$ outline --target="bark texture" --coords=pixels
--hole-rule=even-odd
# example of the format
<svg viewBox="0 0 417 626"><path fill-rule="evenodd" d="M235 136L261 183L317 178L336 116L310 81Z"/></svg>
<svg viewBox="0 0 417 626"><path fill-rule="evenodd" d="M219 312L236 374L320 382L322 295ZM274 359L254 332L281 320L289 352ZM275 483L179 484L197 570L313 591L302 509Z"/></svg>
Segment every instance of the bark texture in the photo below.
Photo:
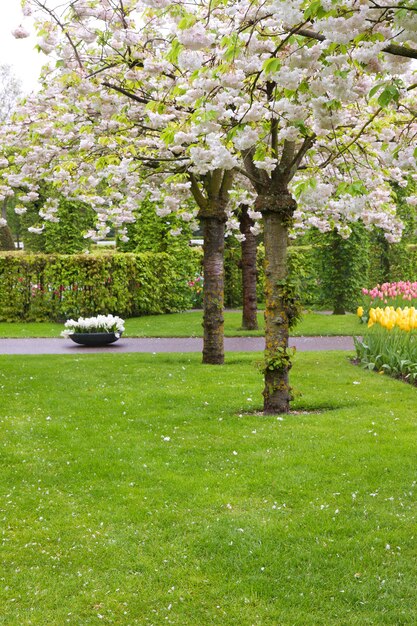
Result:
<svg viewBox="0 0 417 626"><path fill-rule="evenodd" d="M296 203L286 189L271 196L258 196L258 209L263 213L264 227L265 258L265 385L263 393L264 399L264 413L270 414L288 413L290 408L291 390L289 383L289 372L291 368L290 354L288 349L289 331L289 297L287 283L287 255L289 226Z"/></svg>
<svg viewBox="0 0 417 626"><path fill-rule="evenodd" d="M203 310L204 341L203 346L203 363L219 365L224 363L224 247L225 225L227 217L226 210L229 199L229 194L233 181L233 171L226 170L215 170L203 176L199 179L189 172L192 193L199 208L199 218L202 224L204 237L203 254L204 287Z"/></svg>
<svg viewBox="0 0 417 626"><path fill-rule="evenodd" d="M264 217L265 229L265 343L265 370L264 413L287 413L289 409L291 396L289 381L290 362L287 358L289 331L288 317L283 296L283 289L281 283L285 281L287 274L287 241L288 233L279 215L275 213L266 213Z"/></svg>
<svg viewBox="0 0 417 626"><path fill-rule="evenodd" d="M296 314L294 304L295 296L287 279L287 259L288 231L292 224L296 203L289 191L288 185L296 173L304 157L314 143L315 135L305 137L301 144L285 140L282 146L279 145L279 119L272 119L270 128L271 154L279 161L270 175L256 167L254 149L247 150L243 155L245 171L252 182L257 193L255 209L262 213L264 225L265 259L265 292L266 308L265 312L266 338L264 369L265 373L264 404L264 412L268 414L288 413L291 397L291 389L289 385L289 371L292 365L288 348L289 324ZM266 95L271 102L274 97L274 82L266 84Z"/></svg>
<svg viewBox="0 0 417 626"><path fill-rule="evenodd" d="M15 248L12 233L10 228L7 224L6 226L0 228L0 250L15 250ZM3 201L1 208L1 216L3 219L7 219L7 211L6 213L7 205L7 197Z"/></svg>
<svg viewBox="0 0 417 626"><path fill-rule="evenodd" d="M215 217L202 217L204 237L203 256L204 281L203 320L204 332L203 363L210 364L224 364L224 317L223 313L224 305L224 246L225 222Z"/></svg>
<svg viewBox="0 0 417 626"><path fill-rule="evenodd" d="M0 250L4 250L9 251L15 250L14 243L10 227L6 225L6 226L0 228Z"/></svg>
<svg viewBox="0 0 417 626"><path fill-rule="evenodd" d="M242 284L243 310L242 313L242 328L246 330L253 330L258 329L257 314L257 270L256 266L257 252L257 240L250 228L254 226L254 222L248 214L248 207L242 204L240 215L240 232L245 236L245 240L241 242Z"/></svg>

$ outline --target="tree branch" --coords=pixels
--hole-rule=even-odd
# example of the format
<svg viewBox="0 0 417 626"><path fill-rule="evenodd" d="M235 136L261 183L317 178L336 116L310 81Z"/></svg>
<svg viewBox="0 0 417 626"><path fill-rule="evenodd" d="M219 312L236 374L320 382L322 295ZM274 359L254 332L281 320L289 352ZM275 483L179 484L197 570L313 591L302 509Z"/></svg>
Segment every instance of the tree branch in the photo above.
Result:
<svg viewBox="0 0 417 626"><path fill-rule="evenodd" d="M54 11L38 0L34 0L36 1L36 5L50 15L51 19L56 22L56 23L60 28L64 34L70 45L73 50L75 56L80 69L83 69L83 65L76 46L69 34L66 30L65 27L56 15Z"/></svg>
<svg viewBox="0 0 417 626"><path fill-rule="evenodd" d="M191 183L191 191L194 198L199 208L203 210L207 207L208 203L207 199L204 196L199 186L196 178L194 174L188 171L188 176Z"/></svg>
<svg viewBox="0 0 417 626"><path fill-rule="evenodd" d="M383 107L379 107L375 112L366 122L359 130L349 143L339 150L336 155L329 156L327 160L322 164L321 163L321 167L325 167L338 156L342 155L347 151L348 151L353 144L357 143L357 141L364 132L366 128L370 125L383 109Z"/></svg>
<svg viewBox="0 0 417 626"><path fill-rule="evenodd" d="M403 57L417 59L417 51L398 44L389 44L383 48L382 51L396 56L401 56ZM308 29L300 28L302 29L295 29L293 33L294 34L298 35L319 41L325 41L326 37L323 35L312 30Z"/></svg>
<svg viewBox="0 0 417 626"><path fill-rule="evenodd" d="M211 172L209 187L209 196L215 198L219 196L223 178L223 169L216 169Z"/></svg>
<svg viewBox="0 0 417 626"><path fill-rule="evenodd" d="M229 192L232 187L234 176L234 170L224 170L223 176L219 194L220 196L220 200L226 203L226 205L229 200Z"/></svg>
<svg viewBox="0 0 417 626"><path fill-rule="evenodd" d="M147 104L151 101L150 100L139 96L121 87L108 82L109 81L105 81L101 84L108 88L116 91L124 95L133 100L143 104Z"/></svg>
<svg viewBox="0 0 417 626"><path fill-rule="evenodd" d="M285 140L282 153L281 159L278 168L282 174L288 172L293 162L295 150L295 141L291 141Z"/></svg>
<svg viewBox="0 0 417 626"><path fill-rule="evenodd" d="M264 187L268 185L270 181L268 176L266 172L257 168L253 163L254 151L252 148L242 152L243 161L247 175L247 176L252 182L256 191L259 193L261 193Z"/></svg>
<svg viewBox="0 0 417 626"><path fill-rule="evenodd" d="M290 176L290 180L293 178L299 168L301 162L305 155L308 151L313 145L316 139L316 134L306 137L300 149L294 158L290 166L290 170L289 172Z"/></svg>

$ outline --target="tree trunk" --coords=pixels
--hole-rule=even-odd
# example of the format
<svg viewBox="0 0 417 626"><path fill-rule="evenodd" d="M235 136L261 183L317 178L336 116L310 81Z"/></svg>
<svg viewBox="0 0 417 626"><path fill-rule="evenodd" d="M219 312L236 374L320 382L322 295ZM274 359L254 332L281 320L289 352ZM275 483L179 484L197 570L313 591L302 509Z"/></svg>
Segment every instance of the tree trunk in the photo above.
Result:
<svg viewBox="0 0 417 626"><path fill-rule="evenodd" d="M264 403L264 413L269 414L289 413L291 390L289 383L289 372L291 368L291 353L288 348L290 318L292 314L291 305L294 296L287 281L287 262L288 232L296 206L296 202L288 191L286 187L280 187L272 194L259 194L256 203L256 209L262 213L264 224L265 264L265 351L264 370L265 374Z"/></svg>
<svg viewBox="0 0 417 626"><path fill-rule="evenodd" d="M224 248L225 226L227 218L226 209L229 199L229 193L232 186L234 173L232 170L224 170L218 169L208 173L198 180L193 173L189 173L192 194L199 208L199 217L203 230L204 241L203 248L203 270L204 274L203 319L204 332L203 355L203 364L224 364L224 319L223 315L224 303Z"/></svg>
<svg viewBox="0 0 417 626"><path fill-rule="evenodd" d="M289 382L289 372L291 365L288 353L289 326L284 293L285 289L283 284L287 276L287 246L288 232L279 214L273 212L264 214L265 234L265 339L265 369L264 412L268 414L288 413L291 396Z"/></svg>
<svg viewBox="0 0 417 626"><path fill-rule="evenodd" d="M0 250L6 251L10 251L15 250L12 234L9 226L0 227Z"/></svg>
<svg viewBox="0 0 417 626"><path fill-rule="evenodd" d="M224 318L223 314L224 302L224 249L225 221L216 217L205 217L201 216L204 235L203 256L204 282L203 320L204 332L203 357L203 364L224 364Z"/></svg>
<svg viewBox="0 0 417 626"><path fill-rule="evenodd" d="M253 330L258 329L257 314L257 271L256 267L257 247L256 236L252 233L251 228L255 224L248 214L248 207L242 204L240 218L240 232L245 235L245 239L241 244L242 270L243 305L242 318L242 328L246 330Z"/></svg>
<svg viewBox="0 0 417 626"><path fill-rule="evenodd" d="M0 227L0 250L4 250L8 251L11 250L15 250L15 248L12 233L10 228L7 224L3 227ZM2 205L1 212L1 216L3 219L7 219L7 211L6 213L7 205L7 198L5 198Z"/></svg>

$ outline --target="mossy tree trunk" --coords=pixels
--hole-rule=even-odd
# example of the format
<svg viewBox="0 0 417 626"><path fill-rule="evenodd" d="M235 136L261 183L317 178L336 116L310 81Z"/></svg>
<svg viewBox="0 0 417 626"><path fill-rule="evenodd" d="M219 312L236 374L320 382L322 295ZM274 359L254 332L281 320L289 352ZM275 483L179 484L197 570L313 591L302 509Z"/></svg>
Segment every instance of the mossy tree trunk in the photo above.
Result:
<svg viewBox="0 0 417 626"><path fill-rule="evenodd" d="M289 372L291 368L290 352L288 348L290 321L291 314L288 304L287 279L287 259L289 219L295 208L295 202L286 189L272 197L258 196L257 205L263 216L264 226L265 261L265 355L264 370L265 374L264 401L264 412L270 414L289 413L291 396L291 390L289 382Z"/></svg>
<svg viewBox="0 0 417 626"><path fill-rule="evenodd" d="M15 250L14 242L11 230L9 226L5 225L6 226L0 227L0 250L4 250L8 251L11 250ZM7 197L3 201L1 209L1 217L7 221Z"/></svg>
<svg viewBox="0 0 417 626"><path fill-rule="evenodd" d="M297 314L296 298L287 280L287 254L289 230L293 222L293 217L297 204L289 190L289 183L296 173L305 155L314 143L315 136L306 137L300 145L286 140L280 149L278 138L278 120L271 120L271 154L277 158L277 165L270 175L257 168L254 163L255 153L252 149L243 154L245 170L257 193L255 209L262 214L264 227L265 262L265 349L264 370L265 384L263 393L264 399L264 413L269 414L288 413L290 408L291 390L289 383L289 372L291 368L291 352L288 347L289 329ZM272 98L273 85L266 85Z"/></svg>
<svg viewBox="0 0 417 626"><path fill-rule="evenodd" d="M253 330L258 329L257 314L257 270L256 266L257 252L257 239L250 229L254 226L254 222L248 214L248 206L242 204L239 219L240 231L245 237L241 244L242 289L243 306L242 315L242 328L246 330Z"/></svg>
<svg viewBox="0 0 417 626"><path fill-rule="evenodd" d="M0 250L8 251L15 250L14 243L10 227L6 225L6 226L0 228Z"/></svg>
<svg viewBox="0 0 417 626"><path fill-rule="evenodd" d="M204 239L203 252L204 290L203 305L203 325L204 331L203 354L203 363L210 364L224 364L224 317L223 313L224 305L224 247L225 221L214 217L202 217Z"/></svg>
<svg viewBox="0 0 417 626"><path fill-rule="evenodd" d="M189 174L193 196L199 208L199 218L203 227L204 242L203 249L204 294L203 301L203 326L204 330L203 353L203 363L208 364L220 365L224 363L224 248L225 226L227 217L226 210L229 199L229 194L233 181L233 171L215 170L197 179L193 174Z"/></svg>

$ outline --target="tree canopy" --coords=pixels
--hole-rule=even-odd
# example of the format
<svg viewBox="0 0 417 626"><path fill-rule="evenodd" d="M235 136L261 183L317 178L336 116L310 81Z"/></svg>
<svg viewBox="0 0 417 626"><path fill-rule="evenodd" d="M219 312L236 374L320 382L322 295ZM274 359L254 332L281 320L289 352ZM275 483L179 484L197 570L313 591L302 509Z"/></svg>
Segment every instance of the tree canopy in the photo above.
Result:
<svg viewBox="0 0 417 626"><path fill-rule="evenodd" d="M402 7L388 9L372 1L213 2L183 3L92 0L62 3L56 11L48 0L27 0L23 12L37 15L40 48L59 57L44 74L44 91L27 100L14 131L19 152L24 145L25 163L5 175L11 189L18 181L35 194L39 178L46 177L65 192L81 195L97 209L100 237L105 233L107 219L123 230L137 202L149 189L161 204L160 213L179 211L188 222L196 215L183 208L183 197L192 193L200 204L207 200L195 179L214 177L219 170L234 172L235 198L253 204L258 190L285 177L298 201L294 225L312 224L323 229L334 226L348 235L348 221L362 218L365 223L383 226L391 239L400 237L401 227L395 220L388 179L401 183L414 165L413 149L406 142L414 133L414 115L407 98L414 88L413 68L405 54L413 54L415 12ZM46 206L42 219L51 219L55 208Z"/></svg>

